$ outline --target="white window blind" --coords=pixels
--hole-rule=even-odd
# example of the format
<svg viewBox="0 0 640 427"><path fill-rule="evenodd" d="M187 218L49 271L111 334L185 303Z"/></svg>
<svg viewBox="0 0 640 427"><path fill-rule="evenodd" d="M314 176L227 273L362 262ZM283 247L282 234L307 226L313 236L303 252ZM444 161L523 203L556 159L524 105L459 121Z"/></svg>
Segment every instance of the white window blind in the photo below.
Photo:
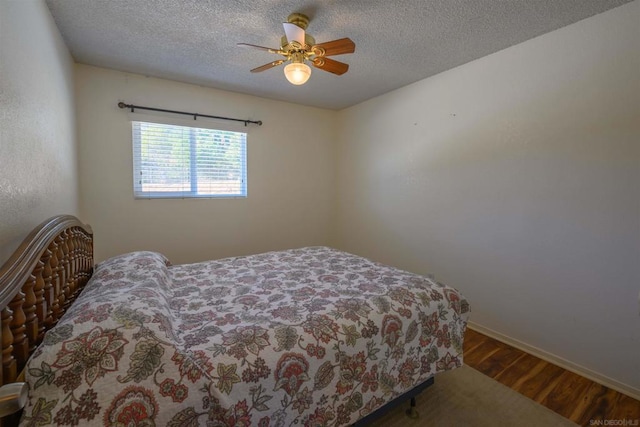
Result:
<svg viewBox="0 0 640 427"><path fill-rule="evenodd" d="M182 198L247 197L246 163L246 133L145 122L132 121L134 172L134 197L139 198Z"/></svg>

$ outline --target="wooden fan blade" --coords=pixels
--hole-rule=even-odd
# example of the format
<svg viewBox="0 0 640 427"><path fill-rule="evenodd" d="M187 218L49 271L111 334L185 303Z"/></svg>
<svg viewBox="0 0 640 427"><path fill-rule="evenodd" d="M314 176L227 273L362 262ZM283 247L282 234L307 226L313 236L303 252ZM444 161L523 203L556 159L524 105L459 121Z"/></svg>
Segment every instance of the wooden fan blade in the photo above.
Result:
<svg viewBox="0 0 640 427"><path fill-rule="evenodd" d="M328 56L355 53L355 43L351 39L347 38L343 38L341 39L335 40L315 45L312 47L312 51L319 50L318 56Z"/></svg>
<svg viewBox="0 0 640 427"><path fill-rule="evenodd" d="M270 52L271 53L281 53L281 49L275 49L256 45L245 43L237 43L237 46L244 47L249 47L258 49Z"/></svg>
<svg viewBox="0 0 640 427"><path fill-rule="evenodd" d="M317 68L330 72L337 75L341 75L348 71L349 66L348 64L333 60L329 58L323 57L318 57L313 60L312 65Z"/></svg>
<svg viewBox="0 0 640 427"><path fill-rule="evenodd" d="M264 71L274 67L280 65L286 61L284 60L278 60L253 69L249 72L255 73Z"/></svg>
<svg viewBox="0 0 640 427"><path fill-rule="evenodd" d="M288 22L284 22L283 25L285 32L287 40L290 44L294 41L298 42L301 46L305 46L305 30L301 28L294 24Z"/></svg>

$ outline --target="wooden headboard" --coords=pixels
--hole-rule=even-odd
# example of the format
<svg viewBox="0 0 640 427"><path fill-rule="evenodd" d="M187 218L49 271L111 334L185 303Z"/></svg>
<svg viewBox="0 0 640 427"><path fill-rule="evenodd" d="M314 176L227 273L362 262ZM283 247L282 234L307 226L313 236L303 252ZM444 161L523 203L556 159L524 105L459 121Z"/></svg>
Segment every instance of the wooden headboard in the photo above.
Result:
<svg viewBox="0 0 640 427"><path fill-rule="evenodd" d="M59 215L46 220L32 231L13 254L0 269L0 299L1 325L0 332L1 354L0 385L11 383L17 379L27 360L42 340L45 332L55 325L83 288L93 273L93 234L91 228L71 215Z"/></svg>

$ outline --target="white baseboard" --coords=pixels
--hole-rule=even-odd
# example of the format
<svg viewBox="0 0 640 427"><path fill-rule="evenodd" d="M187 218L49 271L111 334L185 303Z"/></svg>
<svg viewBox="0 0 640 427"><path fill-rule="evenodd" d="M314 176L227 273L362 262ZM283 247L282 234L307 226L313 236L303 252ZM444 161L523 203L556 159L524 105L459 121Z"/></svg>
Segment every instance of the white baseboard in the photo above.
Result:
<svg viewBox="0 0 640 427"><path fill-rule="evenodd" d="M541 359L586 378L638 400L640 400L640 390L632 386L613 379L567 360L563 358L500 333L472 322L468 322L468 327L473 330L526 352Z"/></svg>

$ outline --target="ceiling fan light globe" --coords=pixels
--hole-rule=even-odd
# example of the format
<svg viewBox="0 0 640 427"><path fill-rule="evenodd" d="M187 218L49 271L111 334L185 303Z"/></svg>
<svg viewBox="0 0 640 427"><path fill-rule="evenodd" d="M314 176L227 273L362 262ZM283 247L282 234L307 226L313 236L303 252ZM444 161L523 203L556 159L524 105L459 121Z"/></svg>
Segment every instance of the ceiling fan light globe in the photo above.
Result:
<svg viewBox="0 0 640 427"><path fill-rule="evenodd" d="M311 68L307 65L303 63L291 63L285 66L284 71L285 76L290 83L296 85L301 85L307 82L311 74Z"/></svg>

